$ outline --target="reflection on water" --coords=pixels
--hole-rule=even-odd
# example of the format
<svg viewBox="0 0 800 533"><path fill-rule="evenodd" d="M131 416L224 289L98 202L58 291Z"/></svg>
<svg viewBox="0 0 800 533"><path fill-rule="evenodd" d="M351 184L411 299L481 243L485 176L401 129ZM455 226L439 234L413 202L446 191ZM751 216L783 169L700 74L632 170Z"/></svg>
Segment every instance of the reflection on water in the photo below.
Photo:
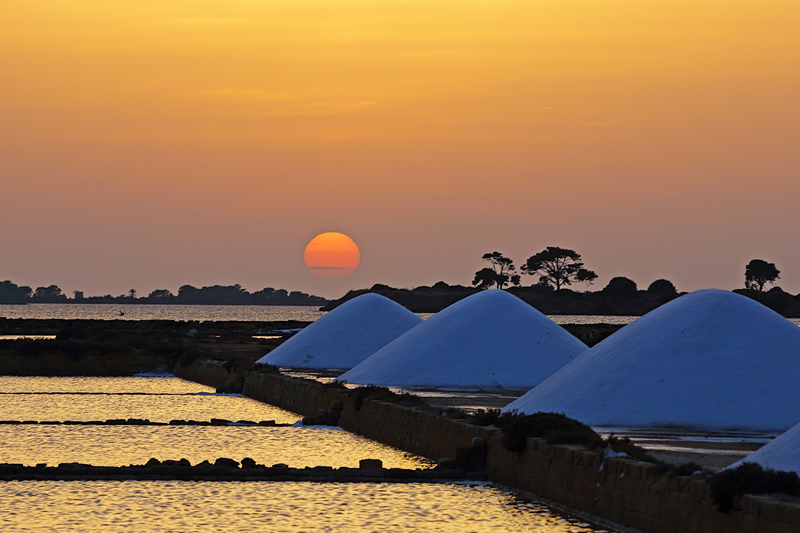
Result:
<svg viewBox="0 0 800 533"><path fill-rule="evenodd" d="M579 533L591 531L587 524L555 515L536 504L519 500L508 494L493 488L430 484L360 484L201 482L85 482L31 481L0 483L0 501L4 502L0 525L4 532L56 530L60 532L79 532L104 530L161 532L174 531L242 531L305 532L309 531L376 532L415 531L438 532L518 532Z"/></svg>
<svg viewBox="0 0 800 533"><path fill-rule="evenodd" d="M278 423L295 423L300 417L287 411L241 396L219 395L201 392L191 394L169 395L114 394L108 395L82 394L0 394L0 420L71 421L101 421L111 419L126 419L131 418L148 419L153 422L168 422L174 419L205 421L215 418L237 421L242 420L256 421L274 420Z"/></svg>
<svg viewBox="0 0 800 533"><path fill-rule="evenodd" d="M163 305L141 304L68 304L55 304L0 305L0 317L10 318L51 319L138 320L224 321L314 321L326 313L319 311L317 306L273 306L237 305Z"/></svg>
<svg viewBox="0 0 800 533"><path fill-rule="evenodd" d="M247 456L262 464L284 463L297 468L308 466L356 467L362 458L380 458L386 467L409 468L428 467L430 462L338 429L293 427L197 426L87 426L55 425L0 425L0 462L27 464L77 462L105 466L142 464L154 456L161 460L187 458L192 464L225 456L239 461ZM128 418L145 418L155 422L167 422L173 419L208 421L212 418L234 420L274 420L278 423L289 424L299 421L299 415L241 396L215 395L211 388L174 377L149 378L145 377L5 377L0 377L0 420L83 421Z"/></svg>
<svg viewBox="0 0 800 533"><path fill-rule="evenodd" d="M132 464L145 464L152 456L160 460L187 458L193 465L205 460L213 462L216 458L227 457L239 461L245 457L250 457L260 464L270 465L283 463L295 468L322 466L358 468L360 459L371 458L382 459L385 468L426 468L432 466L431 462L339 429L312 427L276 427L212 426L198 427L176 426L61 426L39 425L0 425L0 462L25 464L30 467L42 462L52 466L64 462L77 462L102 466L124 466Z"/></svg>
<svg viewBox="0 0 800 533"><path fill-rule="evenodd" d="M587 524L553 514L539 504L523 501L493 487L444 484L403 484L272 482L93 481L0 481L0 530L4 532L35 531L83 532L90 531L279 531L286 532L319 531L375 532L404 530L434 532L515 532L582 533L592 531ZM361 458L378 458L389 468L422 468L431 466L431 462L335 428L212 426L144 426L0 425L0 462L25 464L75 462L109 466L145 463L149 459L187 459L194 464L224 456L237 460L249 457L262 464L284 463L297 468L308 466L356 467ZM209 395L210 388L174 378L64 378L0 377L0 420L84 420L133 417L153 420L217 418L292 421L298 416L242 397Z"/></svg>
<svg viewBox="0 0 800 533"><path fill-rule="evenodd" d="M52 377L30 376L0 376L0 393L50 393L54 392L65 393L75 392L136 393L176 393L174 394L205 392L213 393L216 389L201 384L173 377Z"/></svg>
<svg viewBox="0 0 800 533"><path fill-rule="evenodd" d="M0 335L0 340L20 340L24 339L35 340L52 340L56 338L56 335Z"/></svg>
<svg viewBox="0 0 800 533"><path fill-rule="evenodd" d="M220 321L252 321L257 322L280 321L297 321L312 322L327 313L318 310L317 306L264 306L210 305L163 305L141 304L28 304L26 305L0 305L0 318L57 319L138 320ZM558 324L605 324L624 325L636 320L635 316L585 315L547 315ZM431 317L434 313L416 313L424 319ZM796 325L800 325L800 319L788 319Z"/></svg>

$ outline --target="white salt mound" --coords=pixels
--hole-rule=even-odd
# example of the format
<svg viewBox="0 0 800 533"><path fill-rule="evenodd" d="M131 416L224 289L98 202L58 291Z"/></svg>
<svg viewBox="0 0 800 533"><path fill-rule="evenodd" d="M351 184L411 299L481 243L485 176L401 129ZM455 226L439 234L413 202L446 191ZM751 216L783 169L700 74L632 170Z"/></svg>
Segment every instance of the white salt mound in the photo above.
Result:
<svg viewBox="0 0 800 533"><path fill-rule="evenodd" d="M701 290L674 300L630 324L600 343L529 392L507 406L504 411L517 410L522 413L559 412L592 426L615 426L632 427L671 426L714 429L785 430L800 422L800 328L764 306L744 296L721 290Z"/></svg>
<svg viewBox="0 0 800 533"><path fill-rule="evenodd" d="M740 461L729 466L728 469L733 469L744 463L756 463L767 469L772 469L778 471L787 471L794 472L800 475L800 423L779 436L763 447L749 455Z"/></svg>
<svg viewBox="0 0 800 533"><path fill-rule="evenodd" d="M349 383L409 387L440 387L469 389L482 388L499 388L515 390L525 390L537 384L587 349L584 344L531 306L511 294L496 289L481 292L464 299L443 310L390 343L338 379Z"/></svg>
<svg viewBox="0 0 800 533"><path fill-rule="evenodd" d="M349 300L317 320L256 362L275 365L280 367L318 369L350 369L382 347L421 322L421 318L400 305L380 295L368 293Z"/></svg>

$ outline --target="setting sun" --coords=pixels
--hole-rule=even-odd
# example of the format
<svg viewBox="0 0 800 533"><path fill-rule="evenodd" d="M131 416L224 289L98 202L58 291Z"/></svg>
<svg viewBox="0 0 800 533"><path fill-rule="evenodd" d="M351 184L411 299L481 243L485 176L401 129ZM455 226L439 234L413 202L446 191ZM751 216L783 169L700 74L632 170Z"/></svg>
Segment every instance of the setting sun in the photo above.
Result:
<svg viewBox="0 0 800 533"><path fill-rule="evenodd" d="M307 244L304 254L304 260L311 273L320 277L344 277L353 273L359 264L360 258L359 250L356 244L351 238L344 234L336 232L327 232L318 235Z"/></svg>

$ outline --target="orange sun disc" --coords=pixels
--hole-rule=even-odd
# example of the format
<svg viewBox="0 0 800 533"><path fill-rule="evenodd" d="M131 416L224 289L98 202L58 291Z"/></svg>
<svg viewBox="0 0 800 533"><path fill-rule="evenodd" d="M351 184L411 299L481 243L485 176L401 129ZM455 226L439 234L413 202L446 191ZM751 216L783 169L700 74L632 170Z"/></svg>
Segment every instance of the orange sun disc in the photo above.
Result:
<svg viewBox="0 0 800 533"><path fill-rule="evenodd" d="M318 235L311 240L305 248L304 257L305 264L314 276L325 277L344 277L353 273L360 262L360 253L356 244L351 238L344 234L336 232L327 232Z"/></svg>

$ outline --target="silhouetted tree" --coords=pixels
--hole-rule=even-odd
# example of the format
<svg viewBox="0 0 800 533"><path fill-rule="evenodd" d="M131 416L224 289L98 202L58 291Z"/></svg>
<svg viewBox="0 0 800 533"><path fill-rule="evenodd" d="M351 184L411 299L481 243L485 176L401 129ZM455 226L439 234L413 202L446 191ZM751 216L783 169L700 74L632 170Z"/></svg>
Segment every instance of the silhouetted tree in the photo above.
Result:
<svg viewBox="0 0 800 533"><path fill-rule="evenodd" d="M36 302L45 303L55 303L67 300L67 296L63 294L61 289L57 285L53 285L46 287L37 287L33 295L32 300Z"/></svg>
<svg viewBox="0 0 800 533"><path fill-rule="evenodd" d="M195 287L187 284L180 287L176 299L181 303L194 303L195 298L199 290Z"/></svg>
<svg viewBox="0 0 800 533"><path fill-rule="evenodd" d="M502 278L491 268L486 267L476 272L472 284L474 286L481 290L490 288L494 285L498 285L502 282L503 283L507 282L507 277Z"/></svg>
<svg viewBox="0 0 800 533"><path fill-rule="evenodd" d="M647 289L648 295L654 297L677 296L677 290L672 282L665 279L658 279L651 283Z"/></svg>
<svg viewBox="0 0 800 533"><path fill-rule="evenodd" d="M776 267L774 263L770 263L760 259L753 259L747 264L745 272L745 288L752 289L762 292L767 284L773 284L779 277L780 272Z"/></svg>
<svg viewBox="0 0 800 533"><path fill-rule="evenodd" d="M638 291L637 284L631 279L624 277L613 277L602 291L605 295L614 299L622 300L636 298Z"/></svg>
<svg viewBox="0 0 800 533"><path fill-rule="evenodd" d="M482 256L483 260L487 261L491 264L491 268L484 268L476 272L472 285L481 289L488 288L495 284L500 290L509 282L514 285L519 285L520 280L520 276L516 274L516 269L512 260L495 251L491 253L487 253Z"/></svg>
<svg viewBox="0 0 800 533"><path fill-rule="evenodd" d="M580 255L575 251L558 247L547 247L546 249L530 257L521 268L524 274L540 276L538 283L549 285L557 290L566 285L570 285L575 282L585 282L590 284L598 277L596 273L585 268Z"/></svg>
<svg viewBox="0 0 800 533"><path fill-rule="evenodd" d="M134 289L130 289L129 294L128 294L131 299L135 299L136 297L137 291Z"/></svg>
<svg viewBox="0 0 800 533"><path fill-rule="evenodd" d="M160 290L155 290L150 293L147 298L148 300L156 302L163 302L174 299L175 297L169 290L163 289L158 289Z"/></svg>
<svg viewBox="0 0 800 533"><path fill-rule="evenodd" d="M0 282L0 303L9 303L13 304L20 303L26 303L30 300L32 293L31 287L25 286L18 286L7 279L6 281Z"/></svg>

